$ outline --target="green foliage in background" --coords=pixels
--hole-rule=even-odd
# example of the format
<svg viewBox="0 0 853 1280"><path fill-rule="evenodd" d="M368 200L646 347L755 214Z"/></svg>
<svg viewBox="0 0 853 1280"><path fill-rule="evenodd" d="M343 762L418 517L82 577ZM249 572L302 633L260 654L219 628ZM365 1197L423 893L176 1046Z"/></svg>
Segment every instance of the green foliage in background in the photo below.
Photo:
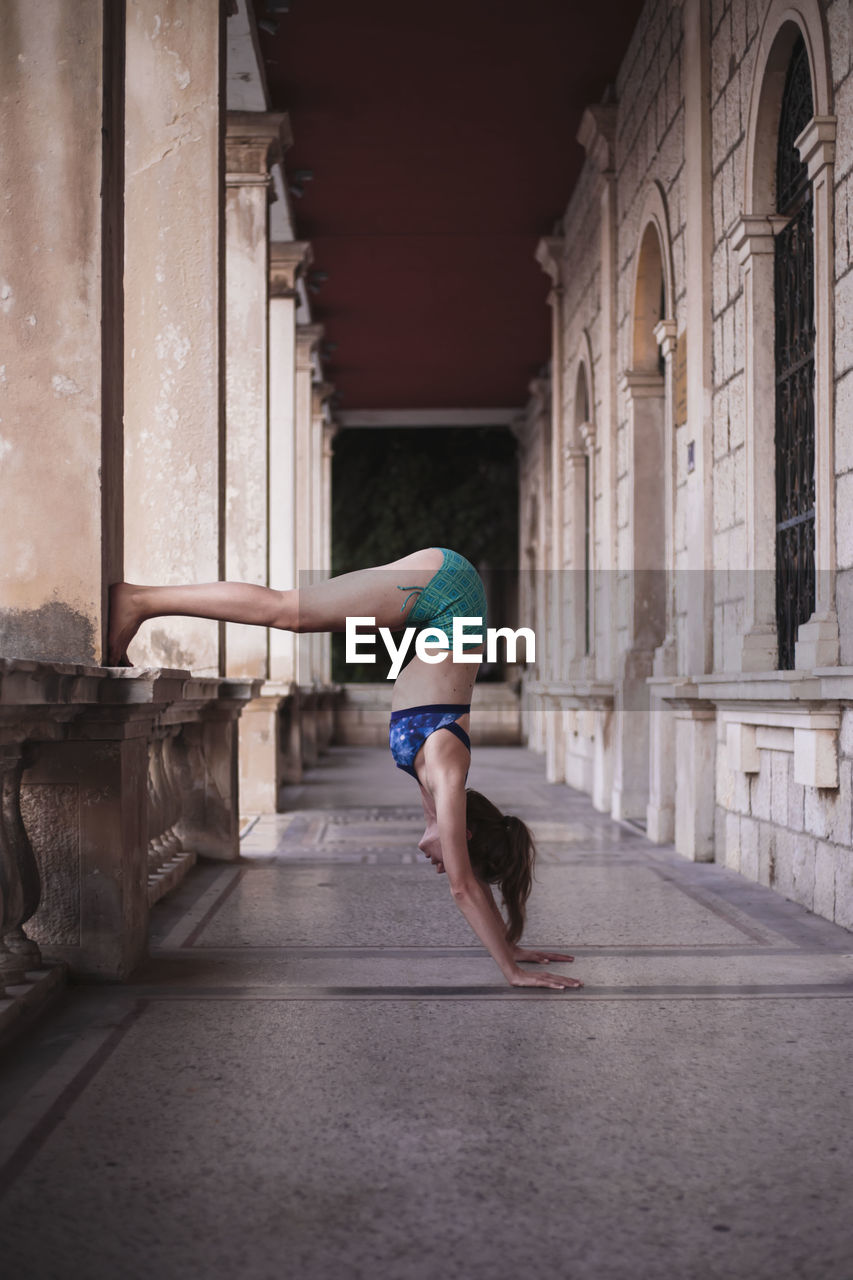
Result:
<svg viewBox="0 0 853 1280"><path fill-rule="evenodd" d="M337 574L388 562L425 546L444 546L456 550L476 565L512 570L517 564L517 459L515 439L507 428L346 428L336 436L333 463L332 569ZM343 636L333 638L333 678L340 680L382 680L387 670L383 645L377 644L377 664L345 668Z"/></svg>
<svg viewBox="0 0 853 1280"><path fill-rule="evenodd" d="M345 429L336 437L333 466L333 574L387 562L424 546L438 545L453 548L475 564L512 569L517 564L517 485L516 440L505 428L391 428L387 429Z"/></svg>

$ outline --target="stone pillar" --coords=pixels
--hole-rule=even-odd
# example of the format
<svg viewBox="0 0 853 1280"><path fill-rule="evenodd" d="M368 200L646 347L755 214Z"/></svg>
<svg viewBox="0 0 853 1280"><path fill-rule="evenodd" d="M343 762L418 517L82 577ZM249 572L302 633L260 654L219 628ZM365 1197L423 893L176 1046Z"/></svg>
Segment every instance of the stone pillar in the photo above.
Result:
<svg viewBox="0 0 853 1280"><path fill-rule="evenodd" d="M567 559L567 567L562 576L568 579L568 602L569 606L567 646L570 665L569 672L572 676L585 675L587 606L586 555L588 456L586 448L568 444L564 451L564 464L566 488L566 502L571 515L571 536Z"/></svg>
<svg viewBox="0 0 853 1280"><path fill-rule="evenodd" d="M107 585L122 575L122 248L124 57L124 5L116 0L82 0L71 9L63 0L8 0L0 6L0 100L3 116L0 170L4 195L0 237L0 461L0 507L4 517L0 547L0 648L4 655L91 664L103 661Z"/></svg>
<svg viewBox="0 0 853 1280"><path fill-rule="evenodd" d="M616 450L615 445L616 415L618 236L614 142L618 107L598 104L585 109L576 138L585 149L588 163L596 173L599 188L600 313L601 346L596 385L599 460L597 468L601 492L601 517L596 527L601 550L595 587L598 634L594 642L595 666L599 676L612 677L615 659L616 593L613 589L616 564Z"/></svg>
<svg viewBox="0 0 853 1280"><path fill-rule="evenodd" d="M686 477L685 511L688 572L685 576L686 648L682 668L692 673L707 672L712 668L713 634L713 432L711 416L712 390L712 242L710 71L710 0L687 0L684 7L685 181L685 237L687 422L682 432L694 446L694 469Z"/></svg>
<svg viewBox="0 0 853 1280"><path fill-rule="evenodd" d="M273 243L270 248L269 321L270 362L269 404L270 426L269 448L270 584L279 589L290 589L296 585L296 551L295 532L297 511L295 424L296 374L296 286L299 275L311 264L311 246L304 242ZM270 634L270 679L281 684L295 680L295 638L292 633L274 630Z"/></svg>
<svg viewBox="0 0 853 1280"><path fill-rule="evenodd" d="M131 581L169 584L218 580L222 575L220 460L223 441L222 240L222 163L219 115L225 67L219 0L128 0L127 50L126 249L125 576ZM219 624L205 619L168 618L145 623L131 647L131 660L141 665L187 668L215 676L220 671Z"/></svg>
<svg viewBox="0 0 853 1280"><path fill-rule="evenodd" d="M281 161L292 136L285 113L228 112L226 130L225 262L226 336L225 561L225 578L269 586L268 467L269 432L268 407L269 384L268 363L268 207L272 165ZM267 678L268 672L268 630L254 626L226 624L226 674Z"/></svg>
<svg viewBox="0 0 853 1280"><path fill-rule="evenodd" d="M589 653L585 654L584 674L595 676L597 645L597 610L598 606L597 575L598 565L596 555L595 495L596 491L596 448L597 434L595 424L591 422L585 422L580 425L579 430L587 462L586 479L586 497L588 516L588 580L585 586L587 616L585 620L585 626L589 639Z"/></svg>
<svg viewBox="0 0 853 1280"><path fill-rule="evenodd" d="M310 245L304 242L274 242L269 250L269 458L268 481L269 532L269 582L274 588L287 589L296 586L295 529L298 501L296 482L295 413L297 279L311 261ZM273 629L269 631L269 679L244 711L240 721L240 792L242 813L276 812L282 785L301 780L302 766L299 703L295 690L297 638L294 633Z"/></svg>
<svg viewBox="0 0 853 1280"><path fill-rule="evenodd" d="M677 653L675 637L674 565L675 561L674 515L675 471L673 409L673 359L676 347L676 325L673 319L664 319L655 328L655 336L665 361L663 432L664 543L662 560L657 567L662 575L661 589L664 595L664 639L654 652L653 671L656 676L674 675L677 667ZM649 801L646 814L647 835L654 843L669 843L673 840L675 823L675 728L671 709L652 688L650 693L649 742Z"/></svg>
<svg viewBox="0 0 853 1280"><path fill-rule="evenodd" d="M314 559L316 552L315 522L319 514L315 507L317 488L316 473L320 445L315 439L314 399L312 390L313 376L313 356L323 336L322 325L296 325L295 431L296 435L295 466L295 552L296 586L308 586L317 577ZM296 678L300 688L313 688L314 675L313 662L314 646L310 635L297 636L297 663Z"/></svg>
<svg viewBox="0 0 853 1280"><path fill-rule="evenodd" d="M563 506L564 501L563 460L563 305L564 289L562 277L564 243L561 237L545 237L539 241L536 253L537 261L553 283L547 301L551 309L551 448L549 460L551 491L551 509L549 513L551 558L546 567L549 576L547 633L548 653L546 678L554 682L567 679L564 647L566 602L563 588L565 563ZM556 723L550 730L556 732Z"/></svg>
<svg viewBox="0 0 853 1280"><path fill-rule="evenodd" d="M707 706L681 708L674 711L676 796L674 840L677 852L695 861L714 861L714 819L716 795L714 782L716 763L716 708Z"/></svg>
<svg viewBox="0 0 853 1280"><path fill-rule="evenodd" d="M743 275L746 344L745 349L746 558L745 624L740 667L745 671L776 669L778 657L778 647L775 611L775 452L774 448L775 358L773 341L760 341L760 335L774 333L773 297L774 293L774 223L785 220L745 215L736 225L731 234L732 247L738 255Z"/></svg>
<svg viewBox="0 0 853 1280"><path fill-rule="evenodd" d="M835 572L836 568L834 442L835 414L834 377L834 174L836 117L817 116L795 141L802 161L807 164L812 190L814 225L815 379L815 607L811 619L799 628L795 651L795 665L799 670L837 664L839 659L839 628L835 596Z"/></svg>
<svg viewBox="0 0 853 1280"><path fill-rule="evenodd" d="M625 567L629 577L624 599L629 645L617 663L615 693L613 812L615 817L646 819L649 794L649 753L650 749L649 690L646 682L653 672L653 653L664 637L666 609L663 532L660 517L660 477L663 466L663 413L664 381L657 373L632 371L623 374L620 385L626 397L629 466L631 471L628 518L632 562Z"/></svg>
<svg viewBox="0 0 853 1280"><path fill-rule="evenodd" d="M334 389L333 384L323 381L312 384L312 416L310 457L312 526L311 533L311 559L312 579L319 581L331 575L329 527L330 523L331 449L326 457L327 447L326 433L330 425L326 420L326 403ZM330 677L330 636L323 634L316 634L311 637L311 675L315 684L328 684Z"/></svg>
<svg viewBox="0 0 853 1280"><path fill-rule="evenodd" d="M325 573L330 576L332 572L332 466L334 447L334 440L338 431L338 425L333 421L324 421L323 426L322 455L322 513L321 529L322 533L321 564ZM322 637L321 669L320 673L323 683L331 685L331 636L325 633Z"/></svg>

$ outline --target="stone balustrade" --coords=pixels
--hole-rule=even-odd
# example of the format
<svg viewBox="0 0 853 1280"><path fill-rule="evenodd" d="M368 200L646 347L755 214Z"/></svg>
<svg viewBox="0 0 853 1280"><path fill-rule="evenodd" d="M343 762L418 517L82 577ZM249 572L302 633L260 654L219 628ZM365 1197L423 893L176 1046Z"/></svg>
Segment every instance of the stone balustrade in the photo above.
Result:
<svg viewBox="0 0 853 1280"><path fill-rule="evenodd" d="M258 693L261 680L192 676L188 671L132 668L124 670L10 659L0 661L0 901L2 908L0 975L8 997L0 1002L0 1033L33 1001L32 990L56 986L64 964L77 973L119 980L131 974L146 954L149 906L178 882L199 855L227 861L239 857L238 768L238 720L243 706Z"/></svg>

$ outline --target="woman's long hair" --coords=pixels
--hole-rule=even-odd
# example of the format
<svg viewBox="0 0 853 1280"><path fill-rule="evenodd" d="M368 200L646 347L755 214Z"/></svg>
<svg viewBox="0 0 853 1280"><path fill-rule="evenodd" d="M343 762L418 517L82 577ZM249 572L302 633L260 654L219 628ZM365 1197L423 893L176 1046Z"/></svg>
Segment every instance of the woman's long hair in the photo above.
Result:
<svg viewBox="0 0 853 1280"><path fill-rule="evenodd" d="M530 831L523 821L516 816L502 814L500 810L478 791L467 790L467 828L471 833L467 849L476 876L487 883L499 885L507 917L506 938L510 945L517 944L524 929L526 903L531 890L535 857L535 845Z"/></svg>

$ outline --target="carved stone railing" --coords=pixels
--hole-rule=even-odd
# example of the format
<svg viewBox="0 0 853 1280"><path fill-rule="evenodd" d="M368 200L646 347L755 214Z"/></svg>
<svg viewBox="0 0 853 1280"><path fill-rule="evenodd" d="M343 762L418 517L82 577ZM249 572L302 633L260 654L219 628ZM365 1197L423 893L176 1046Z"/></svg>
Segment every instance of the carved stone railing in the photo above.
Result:
<svg viewBox="0 0 853 1280"><path fill-rule="evenodd" d="M59 961L79 972L113 978L127 977L146 954L149 904L178 882L198 855L228 860L239 857L237 723L243 705L258 692L259 681L192 677L188 672L150 669L113 670L0 659L0 979L15 999L44 974L57 975Z"/></svg>

